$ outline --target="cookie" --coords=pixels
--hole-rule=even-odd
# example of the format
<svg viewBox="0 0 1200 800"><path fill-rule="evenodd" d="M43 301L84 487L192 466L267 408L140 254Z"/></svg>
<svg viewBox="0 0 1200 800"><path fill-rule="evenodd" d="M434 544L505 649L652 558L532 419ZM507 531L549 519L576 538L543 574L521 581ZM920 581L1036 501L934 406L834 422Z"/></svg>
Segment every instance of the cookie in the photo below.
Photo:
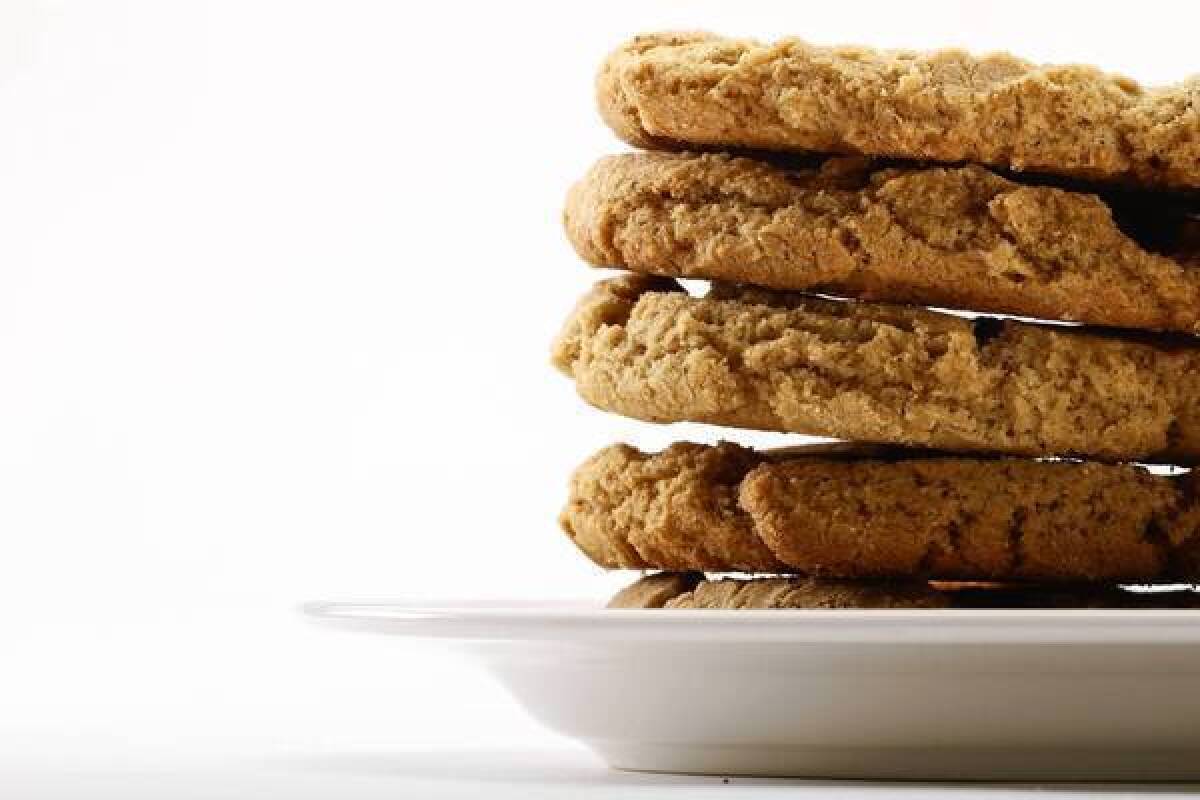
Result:
<svg viewBox="0 0 1200 800"><path fill-rule="evenodd" d="M732 445L709 448L693 445L676 445L650 458L623 444L603 450L574 472L570 482L570 499L560 518L563 529L592 560L605 567L762 572L778 572L786 570L755 530L754 520L738 506L738 496L744 476L762 461L754 451Z"/></svg>
<svg viewBox="0 0 1200 800"><path fill-rule="evenodd" d="M667 572L645 576L613 597L608 608L733 609L813 609L894 608L933 609L950 607L949 593L935 590L926 582L904 582L892 583L825 580L807 577L705 580L703 574Z"/></svg>
<svg viewBox="0 0 1200 800"><path fill-rule="evenodd" d="M604 158L569 192L564 217L566 231L577 252L593 265L675 277L712 279L784 290L807 290L881 301L930 305L1132 328L1200 333L1200 220L1144 195L1114 195L1106 199L1091 193L1018 183L980 167L897 167L874 165L865 159L833 158L816 168L791 169L751 159L715 154L634 153Z"/></svg>
<svg viewBox="0 0 1200 800"><path fill-rule="evenodd" d="M685 572L662 572L652 575L647 575L630 585L618 591L608 604L608 608L661 608L668 602L688 592L704 579L703 573Z"/></svg>
<svg viewBox="0 0 1200 800"><path fill-rule="evenodd" d="M1071 455L1110 461L1158 461L1188 465L1200 459L1200 341L1192 337L1117 335L1100 331L982 318L974 321L922 309L832 300L716 284L706 297L692 297L669 279L629 275L600 282L579 302L553 346L552 361L574 381L582 398L600 408L652 422L694 421L754 429L797 432L860 441L966 451L994 451L1031 456Z"/></svg>
<svg viewBox="0 0 1200 800"><path fill-rule="evenodd" d="M840 578L884 578L983 581L1090 581L1129 582L1200 581L1200 472L1166 477L1134 465L957 456L896 450L814 447L759 453L728 442L713 446L679 443L652 455L623 444L605 448L575 470L560 521L564 531L586 556L602 567L683 571L798 573Z"/></svg>
<svg viewBox="0 0 1200 800"><path fill-rule="evenodd" d="M932 52L890 51L856 47L818 47L793 38L770 44L698 33L663 33L638 36L615 51L602 66L596 82L600 115L625 141L644 148L710 147L859 154L954 162L970 161L1007 168L1181 189L1200 188L1200 77L1162 88L1143 88L1133 81L1086 66L1039 66L1002 53L979 57L957 50Z"/></svg>
<svg viewBox="0 0 1200 800"><path fill-rule="evenodd" d="M701 574L658 573L644 577L615 595L607 607L617 609L662 608L673 609L992 609L1008 608L1087 609L1105 609L1200 608L1200 592L1185 588L1166 591L1132 591L1120 587L1087 585L1059 587L1035 586L1010 586L945 591L922 582L890 583L825 580L807 577L704 580Z"/></svg>

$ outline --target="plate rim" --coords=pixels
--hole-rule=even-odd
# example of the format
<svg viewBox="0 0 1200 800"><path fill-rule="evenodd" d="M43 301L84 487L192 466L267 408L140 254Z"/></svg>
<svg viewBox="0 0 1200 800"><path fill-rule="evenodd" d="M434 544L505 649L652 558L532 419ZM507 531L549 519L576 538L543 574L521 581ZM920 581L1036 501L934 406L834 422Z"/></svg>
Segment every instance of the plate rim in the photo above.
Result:
<svg viewBox="0 0 1200 800"><path fill-rule="evenodd" d="M700 609L609 609L582 601L447 600L424 599L317 601L302 604L298 609L309 621L325 627L425 639L484 641L578 643L624 641L633 644L654 641L705 643L719 642L806 643L858 642L862 643L1127 644L1200 645L1200 609L790 609L768 610Z"/></svg>

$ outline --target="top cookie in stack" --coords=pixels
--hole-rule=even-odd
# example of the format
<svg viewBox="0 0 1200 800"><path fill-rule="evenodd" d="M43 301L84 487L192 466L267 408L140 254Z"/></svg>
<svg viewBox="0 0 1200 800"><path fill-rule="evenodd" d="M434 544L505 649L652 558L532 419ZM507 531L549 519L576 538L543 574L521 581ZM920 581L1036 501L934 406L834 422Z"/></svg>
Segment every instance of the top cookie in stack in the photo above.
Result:
<svg viewBox="0 0 1200 800"><path fill-rule="evenodd" d="M957 50L923 53L847 47L815 47L793 38L770 45L700 33L668 33L638 36L611 55L598 76L598 100L602 117L626 142L647 149L711 148L855 154L948 162L976 162L987 166L1160 188L1194 189L1200 187L1200 77L1172 87L1146 90L1131 80L1084 66L1039 66L1004 54L977 58Z"/></svg>
<svg viewBox="0 0 1200 800"><path fill-rule="evenodd" d="M792 38L773 45L690 33L639 36L612 53L600 71L596 88L602 118L627 142L648 151L604 157L569 191L564 219L568 237L586 262L637 273L601 282L580 301L555 345L554 359L592 405L652 422L693 421L956 452L980 459L1068 457L1107 462L1200 463L1200 141L1200 79L1154 90L1086 66L1037 66L1009 56L814 47ZM963 318L922 306L1039 318L1045 322ZM706 296L690 295L672 278L700 278L714 282ZM589 502L576 481L563 525ZM652 491L670 517L673 487L666 482ZM805 563L807 573L855 577L821 563ZM866 524L837 534L845 537L885 535ZM704 531L674 530L688 542L703 539ZM1103 547L1105 531L1096 530L1089 541Z"/></svg>

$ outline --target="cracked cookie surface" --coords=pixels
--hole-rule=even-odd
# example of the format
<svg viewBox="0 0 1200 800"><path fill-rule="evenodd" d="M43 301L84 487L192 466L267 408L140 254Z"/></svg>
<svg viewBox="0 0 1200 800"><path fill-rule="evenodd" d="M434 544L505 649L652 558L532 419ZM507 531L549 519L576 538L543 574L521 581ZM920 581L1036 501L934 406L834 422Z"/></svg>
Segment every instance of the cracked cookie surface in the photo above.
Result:
<svg viewBox="0 0 1200 800"><path fill-rule="evenodd" d="M1008 585L941 589L923 582L860 582L801 577L705 580L703 573L659 573L645 576L616 594L607 606L616 609L850 609L1025 608L1131 608L1200 608L1200 593L1187 589L1147 592L1136 592L1109 585L1025 586Z"/></svg>
<svg viewBox="0 0 1200 800"><path fill-rule="evenodd" d="M922 309L833 300L715 284L707 297L691 297L670 279L627 275L598 283L577 305L552 347L553 364L573 379L582 398L599 408L654 422L693 421L753 429L804 433L859 441L966 451L994 451L1027 456L1080 456L1105 461L1157 461L1187 465L1200 459L1200 342L1191 337L1138 335L982 318L974 321Z"/></svg>
<svg viewBox="0 0 1200 800"><path fill-rule="evenodd" d="M1200 220L1141 195L1124 199L1124 206L1089 193L1015 182L980 167L883 167L862 159L834 158L814 169L789 169L752 159L716 154L634 153L603 158L570 190L564 214L565 231L578 253L591 264L675 277L712 279L786 290L809 290L881 301L933 305L1131 328L1200 332Z"/></svg>
<svg viewBox="0 0 1200 800"><path fill-rule="evenodd" d="M598 73L596 88L600 114L621 138L639 147L676 149L690 146L858 154L954 162L969 161L1001 167L1172 188L1200 188L1200 77L1161 88L1145 88L1126 78L1079 65L1041 66L1004 54L976 56L957 50L922 52L815 46L794 38L768 44L701 33L656 33L635 37L609 56Z"/></svg>
<svg viewBox="0 0 1200 800"><path fill-rule="evenodd" d="M1200 581L1200 475L1161 476L1137 466L999 458L964 458L943 454L849 448L834 452L822 447L756 452L728 442L712 446L679 443L653 455L623 444L605 448L575 470L560 523L570 539L596 564L608 568L799 573L841 578L911 578L957 580L1145 581Z"/></svg>

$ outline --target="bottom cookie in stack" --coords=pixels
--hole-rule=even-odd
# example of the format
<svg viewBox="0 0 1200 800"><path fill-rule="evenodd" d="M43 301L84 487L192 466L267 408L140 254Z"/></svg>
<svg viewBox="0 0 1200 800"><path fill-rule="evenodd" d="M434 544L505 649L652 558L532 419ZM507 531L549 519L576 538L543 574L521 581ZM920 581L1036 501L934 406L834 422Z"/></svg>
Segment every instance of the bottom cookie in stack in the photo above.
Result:
<svg viewBox="0 0 1200 800"><path fill-rule="evenodd" d="M1200 593L1189 587L1148 590L1090 584L1064 585L968 584L954 583L859 581L802 577L775 577L706 579L703 573L662 572L645 576L616 594L607 606L616 609L880 609L1119 608L1123 609L1200 608Z"/></svg>
<svg viewBox="0 0 1200 800"><path fill-rule="evenodd" d="M1192 603L1191 593L1138 595L1119 588L1121 584L1179 584L1200 581L1200 474L1161 475L1135 465L958 455L856 445L815 446L758 452L729 443L709 446L681 443L652 455L621 444L604 449L576 470L560 523L583 553L602 567L667 571L637 583L613 601L620 607L783 608L1138 607ZM810 577L703 580L703 572L747 572ZM973 582L950 586L928 582Z"/></svg>

